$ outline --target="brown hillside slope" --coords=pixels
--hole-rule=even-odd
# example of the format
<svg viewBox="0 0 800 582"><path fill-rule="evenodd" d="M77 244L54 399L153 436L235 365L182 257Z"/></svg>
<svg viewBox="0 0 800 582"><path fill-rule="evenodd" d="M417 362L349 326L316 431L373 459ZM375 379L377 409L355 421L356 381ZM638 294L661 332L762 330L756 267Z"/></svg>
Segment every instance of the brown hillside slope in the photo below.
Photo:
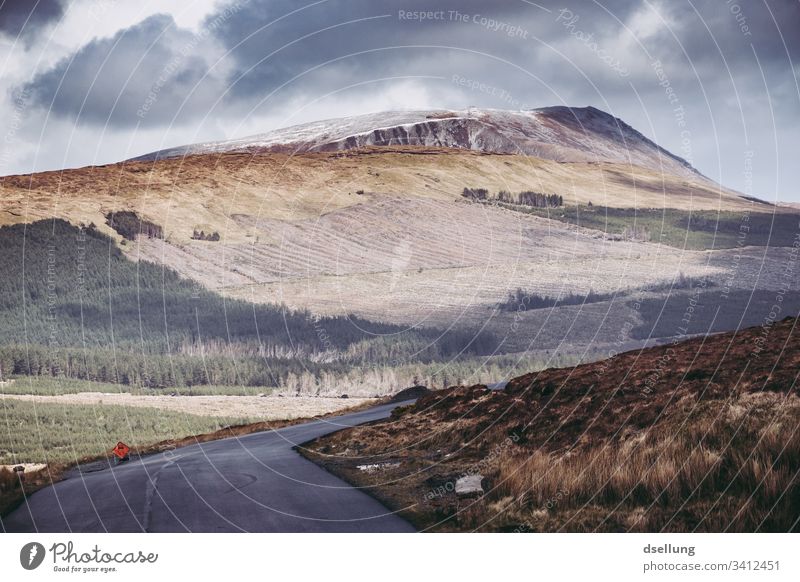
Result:
<svg viewBox="0 0 800 582"><path fill-rule="evenodd" d="M581 531L796 531L800 514L800 390L797 383L800 366L797 319L789 318L773 324L620 355L611 359L573 368L553 369L516 378L503 391L488 391L484 386L458 387L429 394L388 421L344 431L309 445L309 455L350 480L369 488L393 507L402 509L419 527L440 530ZM455 484L461 476L481 474L485 495L469 498L456 496ZM378 463L370 473L355 467Z"/></svg>
<svg viewBox="0 0 800 582"><path fill-rule="evenodd" d="M149 162L131 162L0 178L0 225L58 216L76 222L103 224L103 212L133 210L165 227L166 234L176 240L188 240L195 226L226 233L226 241L244 240L244 232L229 221L237 213L282 221L312 218L360 203L357 191L450 201L458 197L464 187L483 187L493 190L532 190L562 194L565 201L617 207L747 210L750 202L703 179L693 180L636 166L605 163L563 163L520 155L488 154L440 148L398 146L328 153L305 153L292 156L283 153L203 155Z"/></svg>

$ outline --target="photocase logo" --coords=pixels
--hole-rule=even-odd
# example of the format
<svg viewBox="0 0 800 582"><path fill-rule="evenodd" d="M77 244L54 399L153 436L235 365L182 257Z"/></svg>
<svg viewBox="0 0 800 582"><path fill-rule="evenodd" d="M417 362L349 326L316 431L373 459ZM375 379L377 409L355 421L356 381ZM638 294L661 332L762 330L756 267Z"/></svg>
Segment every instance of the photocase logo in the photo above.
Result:
<svg viewBox="0 0 800 582"><path fill-rule="evenodd" d="M45 557L45 549L43 545L37 542L30 542L23 546L20 552L20 562L23 568L27 570L33 570L40 566Z"/></svg>

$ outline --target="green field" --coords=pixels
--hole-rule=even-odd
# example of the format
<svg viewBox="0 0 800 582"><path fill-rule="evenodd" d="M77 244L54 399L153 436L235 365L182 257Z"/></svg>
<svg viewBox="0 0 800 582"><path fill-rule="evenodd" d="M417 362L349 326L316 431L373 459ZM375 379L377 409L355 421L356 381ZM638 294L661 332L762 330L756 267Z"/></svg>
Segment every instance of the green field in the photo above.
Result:
<svg viewBox="0 0 800 582"><path fill-rule="evenodd" d="M499 203L503 208L604 232L608 234L652 242L689 250L726 249L741 246L791 246L800 231L800 214L766 212L768 205L754 203L754 212L746 213L737 212L689 211L667 208L655 209L625 209L596 206L567 206L556 208L539 208Z"/></svg>
<svg viewBox="0 0 800 582"><path fill-rule="evenodd" d="M73 462L83 457L101 455L107 452L120 440L132 446L139 447L170 439L177 439L191 435L212 432L225 426L253 422L257 419L206 417L147 408L106 405L101 406L46 404L6 399L0 401L0 464Z"/></svg>
<svg viewBox="0 0 800 582"><path fill-rule="evenodd" d="M102 382L97 382L60 377L56 378L47 376L20 376L5 384L0 384L0 394L22 394L46 396L52 396L90 392L115 393L128 393L136 395L168 395L191 396L205 395L224 396L255 396L272 393L272 389L264 387L212 385L203 385L187 387L172 387L161 389L131 386Z"/></svg>

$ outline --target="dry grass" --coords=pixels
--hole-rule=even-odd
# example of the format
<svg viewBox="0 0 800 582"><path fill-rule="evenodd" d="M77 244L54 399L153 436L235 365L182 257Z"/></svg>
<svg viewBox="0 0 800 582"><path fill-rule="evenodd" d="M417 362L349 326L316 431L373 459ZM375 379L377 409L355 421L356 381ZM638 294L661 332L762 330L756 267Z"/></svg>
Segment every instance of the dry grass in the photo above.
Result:
<svg viewBox="0 0 800 582"><path fill-rule="evenodd" d="M54 213L71 221L104 224L102 213L111 210L135 210L163 225L171 238L187 243L194 226L219 231L225 241L244 241L246 232L231 226L230 218L237 213L282 221L317 217L327 212L361 203L357 190L403 196L453 200L465 186L480 186L495 190L533 190L562 193L566 201L609 206L662 207L667 204L680 208L745 210L750 204L723 189L717 190L706 182L689 183L683 178L625 165L585 163L561 163L518 155L494 155L434 148L397 147L348 152L289 155L282 154L199 156L150 162L131 162L2 178L0 193L0 225L51 217Z"/></svg>
<svg viewBox="0 0 800 582"><path fill-rule="evenodd" d="M118 406L155 409L168 412L209 417L257 418L263 420L289 420L299 418L308 418L332 413L363 404L374 403L376 399L354 398L345 399L332 397L300 397L207 395L187 396L136 395L128 393L81 392L81 393L48 396L24 394L6 394L2 397L9 401L13 400L35 402L40 405L83 406L99 407L98 412L105 406Z"/></svg>
<svg viewBox="0 0 800 582"><path fill-rule="evenodd" d="M390 420L343 431L307 444L309 457L376 495L425 530L538 531L748 531L795 531L800 525L800 389L797 385L798 352L796 320L788 317L767 329L757 327L624 354L591 364L532 373L511 380L503 391L488 391L482 386L456 387L422 396L413 406L397 411ZM456 495L453 486L460 475L481 474L485 496L465 499ZM392 461L392 467L371 475L357 470L357 465ZM653 372L667 358L668 363L653 382Z"/></svg>
<svg viewBox="0 0 800 582"><path fill-rule="evenodd" d="M800 397L759 394L744 397L736 402L702 402L690 415L676 414L653 430L637 433L624 440L610 440L568 451L554 452L522 445L492 447L478 455L459 460L458 454L445 458L431 451L453 450L452 434L474 432L468 421L458 421L425 441L423 457L408 453L417 445L412 434L406 442L395 436L391 441L395 454L371 456L363 441L343 432L310 444L305 454L344 478L368 490L393 508L406 508L405 515L422 529L433 531L585 532L592 531L619 532L687 531L732 532L783 532L797 530L800 504ZM484 477L485 496L475 499L456 499L451 486L459 476L478 472ZM371 474L355 470L356 465L391 461L398 466Z"/></svg>
<svg viewBox="0 0 800 582"><path fill-rule="evenodd" d="M557 454L538 451L524 453L518 450L499 459L489 479L494 485L485 499L459 516L462 528L542 531L791 531L800 513L800 398L766 394L748 398L742 403L706 403L681 429L664 426L623 442L611 442L577 451Z"/></svg>

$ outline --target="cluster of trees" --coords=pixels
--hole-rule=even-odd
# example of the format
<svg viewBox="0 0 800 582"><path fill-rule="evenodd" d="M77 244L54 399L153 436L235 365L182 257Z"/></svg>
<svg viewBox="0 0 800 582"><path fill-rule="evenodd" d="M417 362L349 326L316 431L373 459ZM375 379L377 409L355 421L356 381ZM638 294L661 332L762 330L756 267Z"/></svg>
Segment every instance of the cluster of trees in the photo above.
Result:
<svg viewBox="0 0 800 582"><path fill-rule="evenodd" d="M547 194L530 191L522 191L515 196L508 193L506 193L513 203L525 206L538 207L536 208L557 207L563 206L563 196L556 194Z"/></svg>
<svg viewBox="0 0 800 582"><path fill-rule="evenodd" d="M483 188L464 188L462 196L473 201L495 201L503 203L540 208L557 207L563 206L563 196L556 194L546 194L533 191L524 191L514 194L508 191L504 190L499 191L496 196L490 196L488 190Z"/></svg>
<svg viewBox="0 0 800 582"><path fill-rule="evenodd" d="M489 196L488 190L483 188L467 188L465 187L462 192L462 196L468 199L476 201L480 201L487 200Z"/></svg>
<svg viewBox="0 0 800 582"><path fill-rule="evenodd" d="M152 238L163 238L163 230L161 226L148 220L141 218L135 212L129 211L120 211L106 213L106 224L112 228L124 238L130 240L135 240L136 236L140 234Z"/></svg>
<svg viewBox="0 0 800 582"><path fill-rule="evenodd" d="M587 294L578 294L570 292L569 294L556 296L557 297L546 296L528 292L521 288L519 288L509 294L506 300L498 304L498 308L504 311L530 310L555 307L557 306L578 305L586 303L592 303L609 300L614 298L614 293L597 293L590 289Z"/></svg>
<svg viewBox="0 0 800 582"><path fill-rule="evenodd" d="M278 386L292 370L316 374L371 362L424 361L490 353L498 346L493 335L423 329L405 330L401 327L352 317L319 317L273 305L255 305L239 300L225 299L184 279L169 268L144 261L131 262L109 238L95 229L80 229L60 219L0 228L0 336L0 364L4 373L51 375L153 387L207 384Z"/></svg>
<svg viewBox="0 0 800 582"><path fill-rule="evenodd" d="M414 384L420 384L433 388L493 381L544 367L544 363L514 356L493 357L491 364L483 357L456 359L443 362L389 362L381 364L363 362L360 366L347 361L321 363L293 358L267 358L250 355L213 354L202 357L180 353L170 354L149 354L133 349L92 349L70 348L51 350L44 346L9 344L0 347L0 367L5 375L26 375L44 377L57 377L117 384L124 386L158 389L212 385L219 386L274 387L284 394L319 395L346 393L352 396L373 396L394 392Z"/></svg>
<svg viewBox="0 0 800 582"><path fill-rule="evenodd" d="M216 242L220 240L220 234L216 231L207 234L202 230L199 231L195 229L192 234L191 239L195 240L212 241Z"/></svg>
<svg viewBox="0 0 800 582"><path fill-rule="evenodd" d="M378 396L396 392L414 385L422 385L432 389L438 389L459 385L489 384L549 367L565 367L581 363L581 356L554 354L520 354L473 358L423 364L418 363L390 366L373 366L351 367L342 371L325 370L317 374L307 371L298 374L291 371L279 388L279 392L291 395L328 395L344 393L353 396Z"/></svg>

